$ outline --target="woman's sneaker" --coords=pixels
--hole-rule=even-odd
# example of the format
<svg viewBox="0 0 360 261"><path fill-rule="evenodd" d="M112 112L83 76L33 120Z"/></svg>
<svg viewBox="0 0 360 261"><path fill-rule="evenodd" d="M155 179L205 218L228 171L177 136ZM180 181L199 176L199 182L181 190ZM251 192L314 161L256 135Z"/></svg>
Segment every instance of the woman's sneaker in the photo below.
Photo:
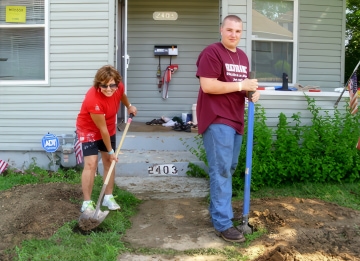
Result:
<svg viewBox="0 0 360 261"><path fill-rule="evenodd" d="M86 210L95 210L94 205L95 207L95 203L93 201L89 200L90 201L83 201L82 207L81 208L81 212L84 212Z"/></svg>
<svg viewBox="0 0 360 261"><path fill-rule="evenodd" d="M105 195L104 198L102 205L103 206L108 207L109 210L119 210L120 208L120 207L115 200L114 196L112 195Z"/></svg>
<svg viewBox="0 0 360 261"><path fill-rule="evenodd" d="M240 232L236 229L234 227L230 227L230 228L222 232L215 230L216 235L223 238L225 241L234 242L243 242L246 240L242 232Z"/></svg>

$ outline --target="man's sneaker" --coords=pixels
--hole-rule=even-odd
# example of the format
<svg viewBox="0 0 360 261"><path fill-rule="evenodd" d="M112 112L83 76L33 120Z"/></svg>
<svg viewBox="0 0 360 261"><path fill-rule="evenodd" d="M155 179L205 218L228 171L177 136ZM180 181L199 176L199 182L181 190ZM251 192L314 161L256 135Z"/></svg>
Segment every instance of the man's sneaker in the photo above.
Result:
<svg viewBox="0 0 360 261"><path fill-rule="evenodd" d="M107 194L104 198L102 205L103 206L105 206L109 208L107 209L114 210L119 210L120 208L121 207L117 204L113 195L107 196Z"/></svg>
<svg viewBox="0 0 360 261"><path fill-rule="evenodd" d="M95 207L95 203L94 202L90 200L91 201L83 201L82 207L81 208L81 212L84 212L86 210L95 210L94 205Z"/></svg>
<svg viewBox="0 0 360 261"><path fill-rule="evenodd" d="M234 242L243 242L246 240L242 233L238 231L238 230L233 227L230 227L230 228L222 232L215 230L215 234L220 237L222 237L225 241Z"/></svg>

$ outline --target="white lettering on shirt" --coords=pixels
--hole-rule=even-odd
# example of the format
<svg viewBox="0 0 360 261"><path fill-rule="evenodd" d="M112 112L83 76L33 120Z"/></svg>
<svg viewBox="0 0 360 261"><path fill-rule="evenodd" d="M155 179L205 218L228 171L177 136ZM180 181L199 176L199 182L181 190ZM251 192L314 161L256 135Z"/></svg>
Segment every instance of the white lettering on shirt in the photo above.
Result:
<svg viewBox="0 0 360 261"><path fill-rule="evenodd" d="M243 80L243 79L247 77L247 72L246 74L247 68L246 66L233 64L225 63L226 71L226 76L228 76L232 77L234 82L238 82Z"/></svg>
<svg viewBox="0 0 360 261"><path fill-rule="evenodd" d="M242 73L246 73L246 71L247 67L245 66L240 65L232 64L225 63L226 70L229 72L235 72Z"/></svg>

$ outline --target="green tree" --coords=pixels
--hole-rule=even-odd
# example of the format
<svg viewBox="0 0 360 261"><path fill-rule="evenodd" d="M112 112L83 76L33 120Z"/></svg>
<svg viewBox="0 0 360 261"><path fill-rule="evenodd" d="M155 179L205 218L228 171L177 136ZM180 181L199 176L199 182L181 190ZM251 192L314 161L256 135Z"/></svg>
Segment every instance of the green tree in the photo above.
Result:
<svg viewBox="0 0 360 261"><path fill-rule="evenodd" d="M344 83L346 83L360 59L360 0L347 0L346 23L346 40L345 53L345 76Z"/></svg>

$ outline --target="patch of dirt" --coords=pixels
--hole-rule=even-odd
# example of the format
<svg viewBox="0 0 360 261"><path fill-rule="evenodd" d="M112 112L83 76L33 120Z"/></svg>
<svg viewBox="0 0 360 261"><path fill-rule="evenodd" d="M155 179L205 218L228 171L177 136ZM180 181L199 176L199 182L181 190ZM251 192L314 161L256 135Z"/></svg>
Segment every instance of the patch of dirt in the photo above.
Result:
<svg viewBox="0 0 360 261"><path fill-rule="evenodd" d="M326 260L330 261L341 260L360 261L360 212L322 201L309 199L293 198L271 199L251 200L250 224L254 225L257 229L263 227L269 232L253 242L248 247L238 246L238 251L249 256L255 261L311 261ZM82 196L80 185L73 185L62 183L45 184L18 186L8 190L0 192L0 260L10 260L12 258L4 255L4 250L16 245L20 246L20 242L25 239L50 237L66 222L78 219L80 215L79 209ZM173 199L146 200L139 207L139 212L132 220L133 226L127 233L124 239L135 246L159 247L171 248L175 245L170 242L180 243L178 250L182 250L180 242L182 238L195 246L207 243L209 247L221 247L225 245L232 245L215 236L210 222L205 199L193 198ZM191 259L162 257L153 255L137 259L136 255L125 254L128 260L221 260L208 256L195 256ZM233 206L237 214L241 216L242 202L234 202ZM208 238L212 239L208 242L202 242Z"/></svg>
<svg viewBox="0 0 360 261"><path fill-rule="evenodd" d="M38 238L37 239L49 238L65 223L79 218L80 214L80 203L73 203L76 201L81 202L82 196L81 185L74 185L63 183L51 183L47 184L32 184L21 186L17 186L5 191L0 191L0 260L12 260L11 257L7 257L3 255L3 250L20 244L22 240Z"/></svg>

